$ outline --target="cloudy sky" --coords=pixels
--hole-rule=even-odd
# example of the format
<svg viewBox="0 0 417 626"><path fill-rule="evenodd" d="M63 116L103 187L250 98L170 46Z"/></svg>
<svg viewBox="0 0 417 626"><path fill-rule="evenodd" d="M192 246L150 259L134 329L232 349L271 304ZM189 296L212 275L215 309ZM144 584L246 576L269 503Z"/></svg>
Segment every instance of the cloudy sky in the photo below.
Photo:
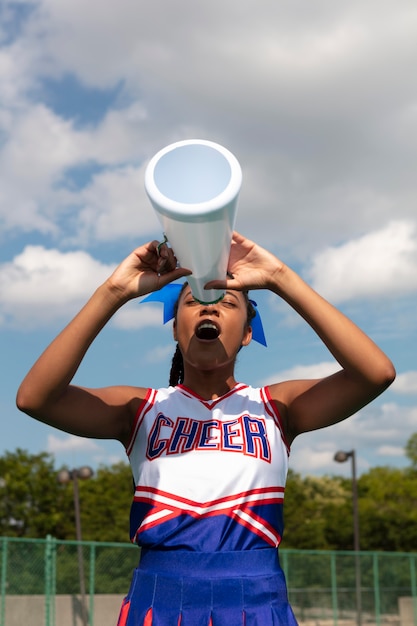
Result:
<svg viewBox="0 0 417 626"><path fill-rule="evenodd" d="M303 474L349 474L349 464L339 465L332 460L336 449L356 450L359 472L376 465L407 466L403 447L417 428L417 79L417 6L414 0L353 0L343 3L332 0L233 0L204 3L188 0L143 2L139 0L4 0L0 8L0 247L1 425L0 454L22 448L34 454L45 450L55 455L57 465L108 464L125 458L121 444L75 438L41 424L18 412L13 401L18 384L39 353L118 263L137 245L161 236L161 227L144 191L143 178L147 162L159 150L174 141L197 138L219 142L235 154L244 170L236 228L278 255L369 333L393 359L399 375L394 385L374 403L336 427L300 437L293 445L292 468ZM162 326L160 308L134 302L119 313L97 339L75 379L88 387L122 383L156 386L166 385L173 347L170 328ZM269 348L252 344L238 357L237 378L256 385L289 377L315 376L334 371L335 363L309 328L284 303L267 293L257 293Z"/></svg>

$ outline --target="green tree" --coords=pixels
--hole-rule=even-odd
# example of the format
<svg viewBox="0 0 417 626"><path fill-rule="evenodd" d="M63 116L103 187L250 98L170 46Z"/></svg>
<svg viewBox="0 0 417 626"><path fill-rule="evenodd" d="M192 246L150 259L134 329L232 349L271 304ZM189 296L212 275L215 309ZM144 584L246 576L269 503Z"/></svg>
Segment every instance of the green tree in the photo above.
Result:
<svg viewBox="0 0 417 626"><path fill-rule="evenodd" d="M386 467L373 468L366 474L362 475L359 481L361 498L360 503L360 522L361 548L367 550L400 551L417 551L417 482L415 472L408 469L401 469Z"/></svg>
<svg viewBox="0 0 417 626"><path fill-rule="evenodd" d="M0 460L0 529L3 535L22 537L43 537L49 534L58 535L70 503L64 498L57 482L52 457L46 453L32 455L21 449L17 449L15 453L7 452Z"/></svg>
<svg viewBox="0 0 417 626"><path fill-rule="evenodd" d="M129 518L130 508L133 496L133 481L130 466L126 463L120 463L107 467L101 466L92 479L85 481L79 481L81 513L83 540L96 540L114 542L129 542Z"/></svg>
<svg viewBox="0 0 417 626"><path fill-rule="evenodd" d="M49 534L60 540L74 540L76 535L73 482L59 485L53 459L48 453L33 455L18 448L15 453L7 452L0 460L0 531L2 535L35 538L43 538ZM386 467L373 468L358 479L361 550L417 551L417 466L413 461L417 443L417 436L413 435L407 445L406 452L412 463L412 467L401 469ZM353 546L352 481L339 477L303 477L290 470L288 478L285 500L285 532L282 544L283 548L351 550ZM83 540L127 543L129 537L129 512L133 494L133 483L130 467L126 462L100 468L91 479L79 482L80 506ZM67 546L69 554L75 547ZM135 550L132 554L133 561L137 555ZM117 576L113 570L110 576Z"/></svg>
<svg viewBox="0 0 417 626"><path fill-rule="evenodd" d="M316 477L308 476L303 478L298 474L290 470L286 487L284 512L285 518L285 532L282 546L287 548L306 549L340 549L352 546L351 534L352 530L352 523L347 524L346 520L351 518L351 504L349 488L344 480L338 477Z"/></svg>
<svg viewBox="0 0 417 626"><path fill-rule="evenodd" d="M43 538L49 534L61 540L75 540L76 532L73 482L61 485L57 480L58 471L54 466L53 457L46 452L36 455L32 455L18 448L15 453L7 452L0 460L0 531L2 535L14 537ZM101 467L91 479L84 481L78 481L83 540L89 540L123 542L129 541L129 512L133 494L133 484L130 466L124 462L108 467Z"/></svg>
<svg viewBox="0 0 417 626"><path fill-rule="evenodd" d="M406 444L405 449L405 453L407 457L411 462L413 469L417 469L417 433L414 433L409 439Z"/></svg>

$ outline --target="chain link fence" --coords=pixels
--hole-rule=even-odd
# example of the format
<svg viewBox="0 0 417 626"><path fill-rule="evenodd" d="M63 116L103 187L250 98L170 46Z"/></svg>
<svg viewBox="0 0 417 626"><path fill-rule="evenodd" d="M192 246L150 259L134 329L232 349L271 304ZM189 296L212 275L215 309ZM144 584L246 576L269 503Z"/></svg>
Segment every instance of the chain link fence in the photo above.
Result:
<svg viewBox="0 0 417 626"><path fill-rule="evenodd" d="M130 544L94 542L58 541L51 537L37 540L2 537L0 541L1 574L0 579L0 626L68 626L115 626L121 601L128 590L133 569L137 566L140 554L138 548ZM290 600L299 623L311 626L338 626L374 624L384 626L417 626L417 553L347 552L280 550L280 559L287 578Z"/></svg>

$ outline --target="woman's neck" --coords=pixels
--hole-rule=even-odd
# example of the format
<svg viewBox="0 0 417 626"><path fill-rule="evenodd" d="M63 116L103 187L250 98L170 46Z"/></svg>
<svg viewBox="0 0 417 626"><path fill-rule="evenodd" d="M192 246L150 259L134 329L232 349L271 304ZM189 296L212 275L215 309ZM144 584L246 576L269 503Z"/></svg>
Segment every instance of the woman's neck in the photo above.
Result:
<svg viewBox="0 0 417 626"><path fill-rule="evenodd" d="M213 400L224 395L236 386L236 381L233 374L226 377L221 373L217 371L200 372L187 372L186 370L184 377L183 385L205 400Z"/></svg>

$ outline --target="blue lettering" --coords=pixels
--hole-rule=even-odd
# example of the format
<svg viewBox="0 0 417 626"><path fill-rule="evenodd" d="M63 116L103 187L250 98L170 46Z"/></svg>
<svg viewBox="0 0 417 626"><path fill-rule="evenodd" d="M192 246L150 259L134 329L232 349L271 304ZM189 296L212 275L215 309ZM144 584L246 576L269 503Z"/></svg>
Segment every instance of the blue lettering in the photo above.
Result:
<svg viewBox="0 0 417 626"><path fill-rule="evenodd" d="M256 456L264 460L270 461L271 460L269 443L263 420L255 418L251 418L248 414L242 418L248 456L249 455Z"/></svg>
<svg viewBox="0 0 417 626"><path fill-rule="evenodd" d="M215 440L217 437L211 432L215 429L218 429L219 423L216 419L211 421L203 422L201 427L201 431L197 447L199 449L219 449L219 444Z"/></svg>
<svg viewBox="0 0 417 626"><path fill-rule="evenodd" d="M233 444L232 441L233 437L240 436L241 438L241 429L237 430L230 430L233 426L239 423L239 420L233 420L235 421L226 422L222 424L223 434L223 446L225 450L234 450L243 451L243 444Z"/></svg>
<svg viewBox="0 0 417 626"><path fill-rule="evenodd" d="M166 454L171 454L190 451L195 447L196 436L199 428L199 421L187 418L179 418L176 423L172 436L171 436L168 449Z"/></svg>
<svg viewBox="0 0 417 626"><path fill-rule="evenodd" d="M168 440L166 439L159 439L161 427L164 426L172 427L173 423L171 419L166 417L162 414L159 414L155 420L149 435L148 440L147 453L147 457L152 460L160 456L166 449Z"/></svg>

